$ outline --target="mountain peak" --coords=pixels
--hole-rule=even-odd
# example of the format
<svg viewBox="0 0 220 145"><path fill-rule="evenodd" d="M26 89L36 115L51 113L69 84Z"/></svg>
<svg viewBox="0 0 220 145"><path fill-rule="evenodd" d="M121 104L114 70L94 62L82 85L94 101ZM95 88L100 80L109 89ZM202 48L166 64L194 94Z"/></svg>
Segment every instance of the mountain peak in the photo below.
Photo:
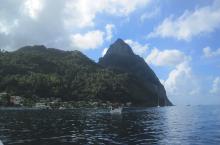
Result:
<svg viewBox="0 0 220 145"><path fill-rule="evenodd" d="M126 43L120 38L119 38L113 43Z"/></svg>
<svg viewBox="0 0 220 145"><path fill-rule="evenodd" d="M107 51L105 56L99 59L99 64L103 67L112 69L116 71L116 72L120 72L127 73L135 78L134 80L137 80L138 84L139 84L135 90L140 88L142 90L138 91L137 90L138 94L133 95L135 96L142 97L148 100L145 102L150 102L157 106L158 102L158 100L160 105L164 106L168 105L172 105L172 103L168 100L164 86L161 84L158 78L151 68L147 64L144 59L139 56L134 54L130 46L127 44L121 39L117 39L110 47ZM131 93L134 91L133 89Z"/></svg>
<svg viewBox="0 0 220 145"><path fill-rule="evenodd" d="M17 51L40 51L48 49L43 45L34 45L32 46L25 46L18 49Z"/></svg>
<svg viewBox="0 0 220 145"><path fill-rule="evenodd" d="M134 55L134 54L130 46L121 39L119 37L114 43L110 45L110 47L107 52L106 55L116 54L119 55Z"/></svg>

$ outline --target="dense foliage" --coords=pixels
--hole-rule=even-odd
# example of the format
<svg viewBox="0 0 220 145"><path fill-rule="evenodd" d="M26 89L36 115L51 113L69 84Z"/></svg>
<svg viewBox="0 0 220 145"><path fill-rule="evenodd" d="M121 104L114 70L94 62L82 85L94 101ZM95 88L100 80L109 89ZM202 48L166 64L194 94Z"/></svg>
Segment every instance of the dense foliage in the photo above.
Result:
<svg viewBox="0 0 220 145"><path fill-rule="evenodd" d="M156 104L155 100L148 100L153 98L146 97L146 93L149 96L153 96L152 92L145 87L145 82L129 73L123 72L119 72L100 66L78 51L63 51L51 48L47 48L43 46L27 46L13 52L0 52L0 92L6 92L12 95L17 95L29 98L45 98L56 97L66 101L92 100L118 102L129 102L148 105L153 103Z"/></svg>

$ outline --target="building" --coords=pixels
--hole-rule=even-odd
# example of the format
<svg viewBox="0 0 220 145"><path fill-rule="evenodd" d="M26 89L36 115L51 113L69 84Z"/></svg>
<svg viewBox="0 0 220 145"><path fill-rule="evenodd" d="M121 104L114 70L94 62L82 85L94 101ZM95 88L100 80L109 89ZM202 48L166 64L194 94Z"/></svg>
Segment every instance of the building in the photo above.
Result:
<svg viewBox="0 0 220 145"><path fill-rule="evenodd" d="M23 101L22 97L18 96L10 96L10 104L17 105L21 105L22 101Z"/></svg>
<svg viewBox="0 0 220 145"><path fill-rule="evenodd" d="M36 103L35 106L35 108L42 109L50 109L50 107L45 103Z"/></svg>

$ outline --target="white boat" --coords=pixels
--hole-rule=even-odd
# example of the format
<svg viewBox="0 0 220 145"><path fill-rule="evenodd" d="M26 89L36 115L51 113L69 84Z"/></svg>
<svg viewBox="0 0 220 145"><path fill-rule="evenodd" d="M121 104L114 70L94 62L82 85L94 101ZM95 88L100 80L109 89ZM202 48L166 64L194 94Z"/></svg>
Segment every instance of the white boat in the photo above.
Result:
<svg viewBox="0 0 220 145"><path fill-rule="evenodd" d="M64 110L65 108L66 107L61 107L63 106L59 107L59 110Z"/></svg>
<svg viewBox="0 0 220 145"><path fill-rule="evenodd" d="M3 145L2 141L0 139L0 145Z"/></svg>
<svg viewBox="0 0 220 145"><path fill-rule="evenodd" d="M45 103L36 103L35 106L35 108L40 109L51 109L50 106L49 106Z"/></svg>
<svg viewBox="0 0 220 145"><path fill-rule="evenodd" d="M160 107L159 102L159 96L157 94L157 107L159 108Z"/></svg>
<svg viewBox="0 0 220 145"><path fill-rule="evenodd" d="M122 109L122 107L114 108L114 110L111 106L110 109L110 113L113 114L121 114L122 112L123 107Z"/></svg>

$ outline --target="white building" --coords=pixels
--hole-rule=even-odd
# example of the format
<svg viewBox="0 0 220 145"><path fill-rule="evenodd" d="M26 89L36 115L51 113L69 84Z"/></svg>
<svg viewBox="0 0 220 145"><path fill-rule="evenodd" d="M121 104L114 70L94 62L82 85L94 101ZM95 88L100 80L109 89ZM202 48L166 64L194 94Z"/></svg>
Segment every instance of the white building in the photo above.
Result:
<svg viewBox="0 0 220 145"><path fill-rule="evenodd" d="M48 104L45 103L36 103L35 106L36 108L41 109L49 109L50 107L46 105Z"/></svg>

